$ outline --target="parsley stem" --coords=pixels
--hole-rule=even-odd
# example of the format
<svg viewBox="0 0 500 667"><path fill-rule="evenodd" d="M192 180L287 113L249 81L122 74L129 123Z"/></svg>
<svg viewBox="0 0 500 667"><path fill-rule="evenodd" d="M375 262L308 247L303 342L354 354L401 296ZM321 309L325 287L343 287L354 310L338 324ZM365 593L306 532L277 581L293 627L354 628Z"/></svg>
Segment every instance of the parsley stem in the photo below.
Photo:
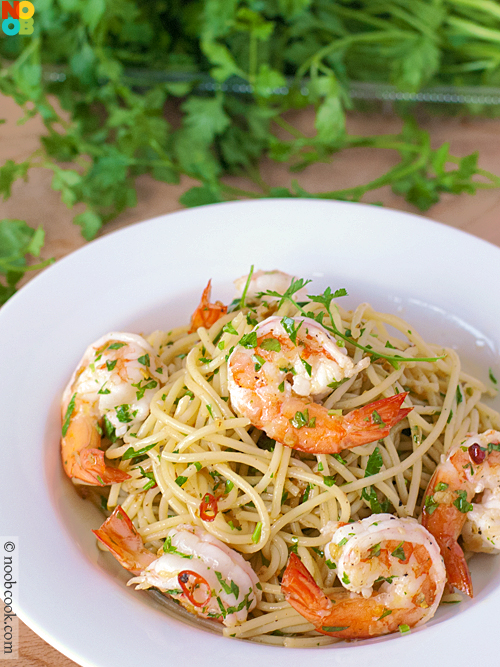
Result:
<svg viewBox="0 0 500 667"><path fill-rule="evenodd" d="M322 321L321 325L327 330L343 339L343 340L364 351L369 355L375 358L382 358L394 364L412 362L416 361L421 362L434 362L445 357L445 355L437 357L428 357L424 358L420 357L407 357L388 355L385 354L366 347L360 344L351 337L341 333L334 324L334 319L330 307L325 306L331 321L331 327ZM296 307L303 316L307 316L306 312L292 297L288 296L286 298Z"/></svg>
<svg viewBox="0 0 500 667"><path fill-rule="evenodd" d="M242 309L245 307L245 300L246 296L251 280L254 270L254 265L252 264L249 272L245 286L243 290L242 295L240 301L239 308Z"/></svg>

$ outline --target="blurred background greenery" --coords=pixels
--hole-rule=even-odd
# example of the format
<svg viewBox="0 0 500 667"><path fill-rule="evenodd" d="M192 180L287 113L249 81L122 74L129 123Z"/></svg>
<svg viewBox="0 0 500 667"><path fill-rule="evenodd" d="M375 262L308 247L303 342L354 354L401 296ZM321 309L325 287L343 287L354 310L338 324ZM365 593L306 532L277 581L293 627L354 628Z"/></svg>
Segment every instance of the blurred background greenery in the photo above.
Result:
<svg viewBox="0 0 500 667"><path fill-rule="evenodd" d="M448 143L432 148L428 133L418 126L418 99L454 100L451 113L497 113L500 105L500 4L489 0L139 0L36 0L33 35L4 36L0 41L0 92L13 98L24 110L26 120L38 114L46 128L38 149L25 161L7 160L0 168L0 195L8 199L13 183L37 166L53 171L52 185L69 207L82 202L86 209L73 218L87 240L94 237L102 225L136 202L135 178L145 173L172 185L184 174L200 182L182 195L181 203L189 206L249 197L315 197L360 201L366 193L387 185L420 210L427 210L444 192L459 193L500 186L500 178L478 167L476 153L460 158L450 155ZM294 174L315 163L330 161L336 152L360 146L398 151L401 161L372 182L326 192L307 192L294 177L288 187L269 187L258 170L262 157L286 164ZM33 230L23 220L0 220L0 303L9 298L27 267L26 255L38 256L43 243L43 229ZM362 99L400 99L394 109L405 119L402 133L356 137L346 131L346 112ZM307 134L290 122L290 111L314 106L314 128ZM246 177L247 187L230 186L223 178L231 173Z"/></svg>

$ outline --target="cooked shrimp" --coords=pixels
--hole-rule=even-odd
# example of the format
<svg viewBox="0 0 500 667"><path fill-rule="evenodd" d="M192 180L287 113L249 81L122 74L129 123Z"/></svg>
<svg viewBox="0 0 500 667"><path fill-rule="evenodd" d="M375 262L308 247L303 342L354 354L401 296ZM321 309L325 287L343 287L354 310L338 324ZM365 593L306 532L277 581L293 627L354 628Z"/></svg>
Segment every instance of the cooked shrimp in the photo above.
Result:
<svg viewBox="0 0 500 667"><path fill-rule="evenodd" d="M227 307L219 301L210 304L211 290L211 281L210 279L202 294L202 297L199 305L194 312L191 318L189 333L195 332L200 327L204 327L209 328L222 316L227 312Z"/></svg>
<svg viewBox="0 0 500 667"><path fill-rule="evenodd" d="M312 453L333 453L386 437L392 427L406 416L411 409L400 409L407 394L401 394L380 400L341 416L313 401L313 397L321 398L326 395L330 384L353 376L369 365L369 359L365 358L355 364L321 325L307 317L283 318L272 316L263 321L235 347L228 361L228 387L233 408L249 419L254 426L265 431L268 436L292 448Z"/></svg>
<svg viewBox="0 0 500 667"><path fill-rule="evenodd" d="M332 600L318 587L313 578L297 556L292 553L283 577L281 587L287 601L323 634L349 639L367 638L393 632L402 626L415 627L423 624L434 615L444 590L446 575L438 545L430 533L413 519L397 518L388 514L376 514L357 522L346 524L332 522L323 528L333 530L332 540L325 546L325 556L335 563L339 579L347 590L334 591Z"/></svg>
<svg viewBox="0 0 500 667"><path fill-rule="evenodd" d="M136 430L149 414L149 406L152 396L167 379L168 372L144 338L136 334L111 332L88 347L64 392L62 402L63 427L62 431L61 450L64 469L68 476L82 483L101 486L124 481L130 477L127 473L106 465L104 461L104 452L99 449L103 427L109 437L121 437L128 431Z"/></svg>
<svg viewBox="0 0 500 667"><path fill-rule="evenodd" d="M200 527L189 525L180 525L170 530L163 546L156 556L144 548L142 540L122 508L118 506L113 513L98 530L93 531L100 541L104 543L119 562L128 570L137 575L129 581L128 585L136 584L136 589L156 588L172 597L190 612L202 617L215 619L229 627L242 623L261 598L259 579L250 566L241 555Z"/></svg>
<svg viewBox="0 0 500 667"><path fill-rule="evenodd" d="M458 537L462 534L464 547L471 551L500 552L500 515L499 505L500 493L500 431L488 430L481 434L469 434L463 442L451 448L447 455L438 466L430 481L426 492L422 517L422 523L434 536L440 546L446 567L449 583L471 597L473 593L471 577L462 549L458 543ZM471 503L475 495L483 493L476 503Z"/></svg>
<svg viewBox="0 0 500 667"><path fill-rule="evenodd" d="M253 273L250 279L246 294L246 299L251 299L259 294L269 291L275 291L282 294L286 291L291 284L294 277L279 270L265 271L260 270ZM248 276L244 276L234 281L238 296L242 295L248 280ZM306 298L307 292L306 288L303 288L295 293L295 297L299 302ZM278 299L278 297L266 296L266 301L270 302Z"/></svg>

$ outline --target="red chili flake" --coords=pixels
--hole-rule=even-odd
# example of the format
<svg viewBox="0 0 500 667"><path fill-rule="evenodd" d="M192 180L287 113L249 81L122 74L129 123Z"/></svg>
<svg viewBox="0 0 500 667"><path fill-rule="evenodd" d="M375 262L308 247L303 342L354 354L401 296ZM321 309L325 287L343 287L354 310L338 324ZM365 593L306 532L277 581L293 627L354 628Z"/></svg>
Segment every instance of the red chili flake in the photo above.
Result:
<svg viewBox="0 0 500 667"><path fill-rule="evenodd" d="M210 493L206 493L200 505L199 511L200 517L203 521L210 522L214 520L218 512L218 503L216 498Z"/></svg>
<svg viewBox="0 0 500 667"><path fill-rule="evenodd" d="M468 450L469 455L472 461L477 464L481 464L484 460L486 456L486 454L477 443L475 443L469 447Z"/></svg>
<svg viewBox="0 0 500 667"><path fill-rule="evenodd" d="M188 599L194 606L201 607L207 603L211 597L211 593L209 584L202 576L195 572L190 570L184 570L178 574L178 581L183 592ZM200 599L201 596L204 599Z"/></svg>

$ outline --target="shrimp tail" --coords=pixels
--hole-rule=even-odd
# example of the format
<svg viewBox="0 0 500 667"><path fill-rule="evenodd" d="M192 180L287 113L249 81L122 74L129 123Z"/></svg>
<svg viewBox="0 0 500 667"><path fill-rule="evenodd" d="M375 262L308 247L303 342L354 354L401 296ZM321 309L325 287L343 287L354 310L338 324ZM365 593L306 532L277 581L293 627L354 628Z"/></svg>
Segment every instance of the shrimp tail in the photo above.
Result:
<svg viewBox="0 0 500 667"><path fill-rule="evenodd" d="M126 472L107 466L104 460L104 452L99 449L101 442L101 437L97 428L97 419L89 411L86 406L78 405L68 427L67 431L61 440L61 452L64 470L68 476L90 485L102 486L125 481L131 477Z"/></svg>
<svg viewBox="0 0 500 667"><path fill-rule="evenodd" d="M91 531L96 535L100 542L104 544L123 567L135 575L139 575L150 563L156 560L156 556L144 547L142 538L135 528L132 522L121 506L118 505L110 516L102 525L99 529Z"/></svg>
<svg viewBox="0 0 500 667"><path fill-rule="evenodd" d="M470 572L462 549L454 537L442 537L441 539L436 538L442 554L446 569L448 584L460 590L471 598L473 597L473 586Z"/></svg>
<svg viewBox="0 0 500 667"><path fill-rule="evenodd" d="M115 483L120 483L125 481L130 478L129 474L121 470L106 465L104 461L104 452L98 449L85 449L80 452L81 472L87 473L87 476L92 478L92 484L103 486ZM79 475L74 476L78 478Z"/></svg>
<svg viewBox="0 0 500 667"><path fill-rule="evenodd" d="M333 605L331 601L316 583L311 575L298 556L292 552L282 578L281 589L286 599L292 607L308 620L317 626L318 622L318 616L327 615L331 612Z"/></svg>
<svg viewBox="0 0 500 667"><path fill-rule="evenodd" d="M335 592L335 600L331 600L317 585L314 580L297 555L291 553L290 558L282 579L281 588L285 598L293 608L307 620L314 625L316 630L322 634L339 638L350 639L357 639L368 638L377 634L383 634L394 631L397 627L397 621L393 622L388 626L384 623L382 627L377 627L377 620L384 616L384 607L374 599L362 599L346 591ZM395 618L400 615L393 612Z"/></svg>
<svg viewBox="0 0 500 667"><path fill-rule="evenodd" d="M207 285L202 294L202 297L199 305L192 315L190 325L189 333L193 333L200 327L209 328L221 317L227 312L227 307L219 301L212 303L210 302L211 292L211 280L209 280Z"/></svg>
<svg viewBox="0 0 500 667"><path fill-rule="evenodd" d="M413 408L400 408L409 392L405 392L376 401L353 411L344 416L344 423L346 426L346 440L349 448L369 443L387 436L390 432L391 428L402 420L410 413Z"/></svg>

